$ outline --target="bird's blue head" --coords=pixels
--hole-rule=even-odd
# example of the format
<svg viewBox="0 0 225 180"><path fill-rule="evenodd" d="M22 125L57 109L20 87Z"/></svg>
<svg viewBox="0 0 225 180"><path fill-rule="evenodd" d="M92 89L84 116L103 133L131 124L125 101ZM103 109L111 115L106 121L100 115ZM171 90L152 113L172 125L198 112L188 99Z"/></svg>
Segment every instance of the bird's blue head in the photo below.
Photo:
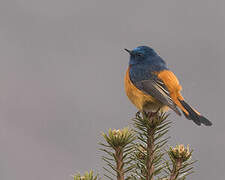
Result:
<svg viewBox="0 0 225 180"><path fill-rule="evenodd" d="M129 64L131 65L138 64L142 64L146 63L151 60L152 57L157 56L157 53L151 48L147 46L141 46L134 48L132 51L127 49L125 49L130 55L130 59Z"/></svg>

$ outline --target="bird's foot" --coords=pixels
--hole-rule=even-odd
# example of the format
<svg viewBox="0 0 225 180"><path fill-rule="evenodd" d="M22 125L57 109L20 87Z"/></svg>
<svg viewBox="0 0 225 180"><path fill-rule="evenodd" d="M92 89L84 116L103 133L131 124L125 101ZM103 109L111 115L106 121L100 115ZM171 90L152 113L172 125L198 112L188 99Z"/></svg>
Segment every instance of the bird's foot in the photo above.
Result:
<svg viewBox="0 0 225 180"><path fill-rule="evenodd" d="M157 115L160 110L160 108L158 108L157 111L153 112L149 112L148 111L147 116L149 119Z"/></svg>

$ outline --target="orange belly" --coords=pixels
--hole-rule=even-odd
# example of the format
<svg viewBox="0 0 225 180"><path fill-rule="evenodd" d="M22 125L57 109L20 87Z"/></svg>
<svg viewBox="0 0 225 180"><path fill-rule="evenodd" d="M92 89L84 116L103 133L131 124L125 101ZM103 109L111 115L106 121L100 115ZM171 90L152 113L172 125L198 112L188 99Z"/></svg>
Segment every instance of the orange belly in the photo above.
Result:
<svg viewBox="0 0 225 180"><path fill-rule="evenodd" d="M151 96L147 94L142 92L142 91L135 87L135 86L131 81L129 75L129 67L128 69L125 76L125 91L128 97L133 104L141 111L145 111L149 112L156 111L160 108L161 109L164 111L168 110L168 106L166 106L159 102L158 100Z"/></svg>

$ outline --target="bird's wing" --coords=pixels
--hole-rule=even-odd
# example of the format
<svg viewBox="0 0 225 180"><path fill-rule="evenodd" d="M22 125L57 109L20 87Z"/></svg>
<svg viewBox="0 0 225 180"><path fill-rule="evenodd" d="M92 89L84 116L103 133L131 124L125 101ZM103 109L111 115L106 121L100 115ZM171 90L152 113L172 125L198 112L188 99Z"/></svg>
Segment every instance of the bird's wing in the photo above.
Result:
<svg viewBox="0 0 225 180"><path fill-rule="evenodd" d="M178 107L181 109L184 114L186 118L193 120L197 125L199 125L203 124L207 126L211 126L212 122L210 121L189 105L186 102L180 92L182 88L180 85L178 80L173 72L168 70L164 70L154 74L150 79L141 81L137 83L137 87L146 93L152 96L158 100L162 103L168 106L172 109L178 114L181 115L181 114L177 108Z"/></svg>
<svg viewBox="0 0 225 180"><path fill-rule="evenodd" d="M168 106L173 110L179 115L181 115L181 114L176 105L173 101L173 100L170 95L170 93L164 82L161 80L156 76L151 76L153 77L147 80L143 80L135 83L136 87L138 88L147 94L148 94L160 101L163 104Z"/></svg>

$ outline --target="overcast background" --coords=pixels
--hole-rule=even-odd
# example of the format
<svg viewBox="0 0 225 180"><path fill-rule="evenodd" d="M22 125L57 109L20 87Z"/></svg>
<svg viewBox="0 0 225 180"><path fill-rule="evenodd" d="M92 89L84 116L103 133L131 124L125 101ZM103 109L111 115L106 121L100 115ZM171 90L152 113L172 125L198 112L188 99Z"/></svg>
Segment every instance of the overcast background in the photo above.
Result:
<svg viewBox="0 0 225 180"><path fill-rule="evenodd" d="M188 178L194 180L224 180L225 176L225 136L224 87L225 29L225 0L178 0L134 1L128 0L118 1L96 0L87 1L79 0L0 0L0 180L71 180L70 175L76 172L83 172L92 168L102 174L102 163L97 143L101 140L100 132L105 131L109 128L120 128L128 125L136 112L135 108L129 101L124 93L123 80L128 61L128 55L122 48L131 49L139 45L148 45L154 48L165 60L178 77L183 87L183 94L190 104L194 106L203 114L213 121L213 127L199 127L182 117L178 117L172 111L170 118L174 123L170 133L172 137L169 144L174 145L178 143L190 144L195 151L193 156L199 160L196 166L196 173Z"/></svg>

